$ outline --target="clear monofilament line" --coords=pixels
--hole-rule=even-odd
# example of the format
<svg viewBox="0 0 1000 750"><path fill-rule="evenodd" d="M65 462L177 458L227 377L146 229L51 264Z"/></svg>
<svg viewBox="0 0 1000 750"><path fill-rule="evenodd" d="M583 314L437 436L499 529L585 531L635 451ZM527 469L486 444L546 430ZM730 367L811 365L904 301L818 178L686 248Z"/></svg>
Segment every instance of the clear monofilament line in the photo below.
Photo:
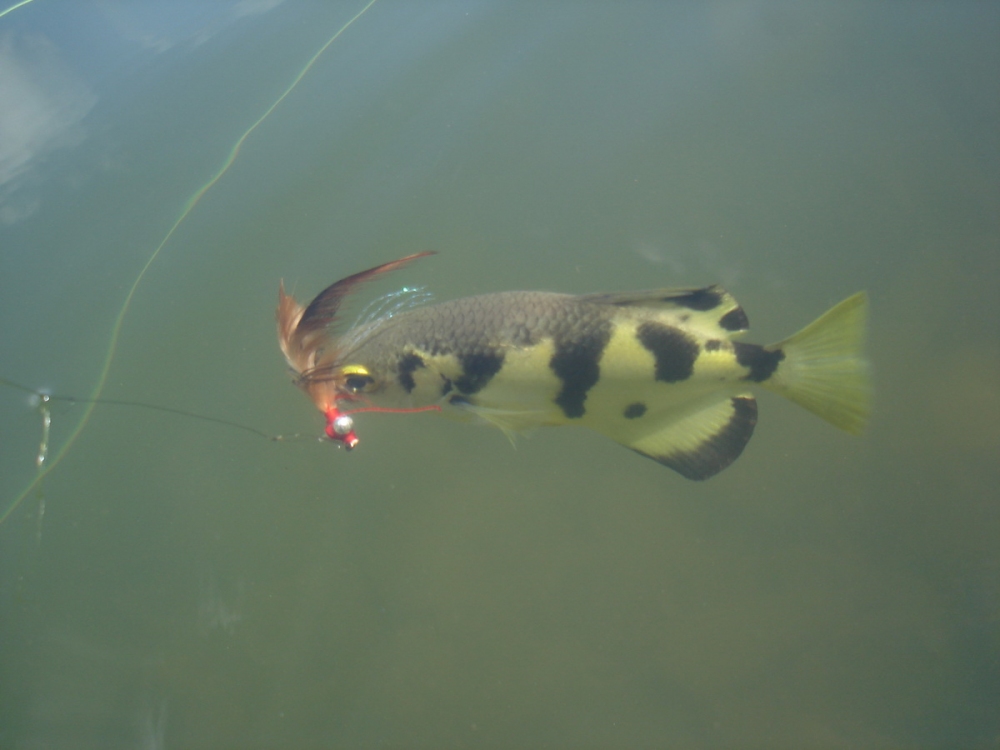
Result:
<svg viewBox="0 0 1000 750"><path fill-rule="evenodd" d="M46 459L48 452L48 446L51 423L51 412L48 406L50 398L47 394L41 394L39 398L39 409L42 415L42 434L38 453L36 457L36 466L40 469L42 468Z"/></svg>
<svg viewBox="0 0 1000 750"><path fill-rule="evenodd" d="M39 470L31 482L0 513L0 526L4 523L38 484L59 464L73 445L85 427L107 382L113 360L116 354L118 342L124 320L137 289L148 271L164 247L206 193L219 182L235 161L241 147L247 139L293 91L321 56L340 36L375 4L376 0L369 0L364 7L334 33L330 38L310 59L290 84L256 121L239 137L222 166L187 202L176 220L142 267L127 294L120 310L113 323L108 346L96 385L79 421L65 441L46 464L44 458L38 462ZM0 14L0 17L25 4L30 0L25 0ZM46 440L46 458L48 449Z"/></svg>

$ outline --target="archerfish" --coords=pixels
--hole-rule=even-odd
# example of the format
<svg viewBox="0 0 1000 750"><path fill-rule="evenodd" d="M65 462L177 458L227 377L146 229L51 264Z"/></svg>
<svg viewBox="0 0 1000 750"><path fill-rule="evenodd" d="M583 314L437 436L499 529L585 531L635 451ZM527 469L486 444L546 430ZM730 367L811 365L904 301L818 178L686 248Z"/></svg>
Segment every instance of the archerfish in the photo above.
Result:
<svg viewBox="0 0 1000 750"><path fill-rule="evenodd" d="M377 266L331 284L304 307L280 287L277 314L279 343L297 383L328 417L327 434L353 448L357 441L349 414L358 411L438 411L447 416L485 420L510 435L539 425L583 425L694 480L707 479L728 466L742 453L754 430L759 410L752 389L759 387L779 393L845 431L858 434L871 411L868 367L863 351L868 304L865 292L854 293L787 340L765 346L738 341L748 328L748 318L736 300L720 286L577 295L532 291L513 291L479 295L388 314L341 331L337 314L344 300L359 284L432 253L424 252Z"/></svg>

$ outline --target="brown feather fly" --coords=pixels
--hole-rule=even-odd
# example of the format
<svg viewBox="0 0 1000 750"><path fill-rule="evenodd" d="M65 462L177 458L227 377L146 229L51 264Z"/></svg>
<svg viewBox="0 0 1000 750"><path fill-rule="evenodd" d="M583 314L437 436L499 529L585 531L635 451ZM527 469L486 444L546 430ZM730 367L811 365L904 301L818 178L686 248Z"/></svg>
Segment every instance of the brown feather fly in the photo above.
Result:
<svg viewBox="0 0 1000 750"><path fill-rule="evenodd" d="M330 329L337 322L337 313L344 299L361 284L383 273L395 270L415 260L434 254L433 251L425 251L382 264L339 280L322 291L306 306L300 305L292 296L285 293L283 282L279 284L279 299L276 315L279 344L287 362L296 375L295 384L308 394L318 408L326 414L340 400L354 400L354 394L340 381L345 378L333 376L338 356L337 338Z"/></svg>

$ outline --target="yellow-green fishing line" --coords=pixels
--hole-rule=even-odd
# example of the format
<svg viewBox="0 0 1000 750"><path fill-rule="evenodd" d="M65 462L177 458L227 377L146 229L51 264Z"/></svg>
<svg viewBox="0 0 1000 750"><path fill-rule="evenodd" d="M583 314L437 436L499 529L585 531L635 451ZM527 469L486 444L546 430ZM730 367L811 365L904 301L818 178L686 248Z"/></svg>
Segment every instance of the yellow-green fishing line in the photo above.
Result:
<svg viewBox="0 0 1000 750"><path fill-rule="evenodd" d="M13 11L28 4L34 0L23 0L20 2L3 11L0 11L0 18L2 18Z"/></svg>
<svg viewBox="0 0 1000 750"><path fill-rule="evenodd" d="M87 423L107 382L125 316L137 289L148 270L171 237L196 206L207 191L217 183L233 164L243 143L296 87L327 48L366 12L377 0L370 0L362 9L342 26L312 57L284 91L268 108L238 139L220 169L188 200L179 216L145 263L128 292L112 327L108 348L96 385L79 421L63 445L42 465L32 481L13 499L8 507L0 513L0 526L4 523L45 476L56 468L80 435ZM1 17L33 0L25 0L0 14Z"/></svg>

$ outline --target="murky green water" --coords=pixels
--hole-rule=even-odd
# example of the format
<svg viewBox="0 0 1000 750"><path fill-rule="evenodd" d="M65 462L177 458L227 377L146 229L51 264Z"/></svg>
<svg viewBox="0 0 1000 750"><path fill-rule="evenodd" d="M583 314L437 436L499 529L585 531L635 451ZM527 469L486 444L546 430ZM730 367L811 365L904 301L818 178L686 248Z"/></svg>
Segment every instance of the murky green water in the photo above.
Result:
<svg viewBox="0 0 1000 750"><path fill-rule="evenodd" d="M512 450L501 433L423 415L357 417L363 445L350 455L315 440L274 443L238 429L138 408L100 405L60 462L0 526L0 748L471 747L987 748L1000 746L1000 291L1000 9L989 3L440 3L379 0L322 54L297 86L244 142L234 163L175 230L135 291L101 396L186 409L275 433L319 435L322 418L290 383L275 341L273 315L279 278L303 297L360 268L428 248L440 253L368 288L368 295L422 284L440 300L499 289L605 291L724 282L750 314L752 342L781 339L854 290L869 290L877 408L866 436L856 439L765 393L757 433L739 462L707 483L693 483L588 431L541 430ZM194 194L222 168L232 147L363 2L128 3L36 0L0 18L0 378L86 398L98 383L115 319L135 279ZM33 481L42 421L23 392L0 386L0 503L4 509ZM53 402L50 462L72 434L87 406Z"/></svg>

